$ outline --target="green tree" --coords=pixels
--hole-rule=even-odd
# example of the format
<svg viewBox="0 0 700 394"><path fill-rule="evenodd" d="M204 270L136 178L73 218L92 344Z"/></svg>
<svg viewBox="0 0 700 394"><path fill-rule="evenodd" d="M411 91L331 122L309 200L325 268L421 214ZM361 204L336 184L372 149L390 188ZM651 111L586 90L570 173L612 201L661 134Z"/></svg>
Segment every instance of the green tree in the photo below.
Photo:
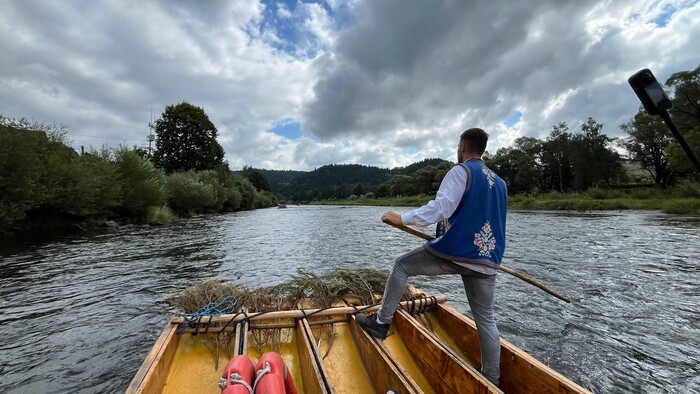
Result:
<svg viewBox="0 0 700 394"><path fill-rule="evenodd" d="M668 130L665 124L660 117L649 115L644 109L640 109L633 119L619 127L630 136L624 142L625 147L629 152L632 160L636 162L653 177L656 185L664 188L668 185L671 175L671 171L668 165L668 161L666 148L672 139L668 134Z"/></svg>
<svg viewBox="0 0 700 394"><path fill-rule="evenodd" d="M577 190L585 190L593 186L597 186L602 183L609 187L615 179L619 179L622 172L619 155L608 147L613 140L602 132L603 124L597 122L592 118L589 117L586 123L581 126L581 134L574 135L573 142L576 147L572 153L574 172L574 185Z"/></svg>
<svg viewBox="0 0 700 394"><path fill-rule="evenodd" d="M167 196L165 185L165 177L153 165L150 161L142 158L134 151L123 148L116 151L116 174L121 186L121 208L126 215L137 220L144 220L150 207L160 207L166 202Z"/></svg>
<svg viewBox="0 0 700 394"><path fill-rule="evenodd" d="M377 199L378 198L384 198L389 197L390 191L391 191L391 187L388 183L384 183L380 185L373 191Z"/></svg>
<svg viewBox="0 0 700 394"><path fill-rule="evenodd" d="M271 192L271 185L269 180L267 176L261 171L249 166L244 166L241 175L248 179L256 188L258 190L266 191Z"/></svg>
<svg viewBox="0 0 700 394"><path fill-rule="evenodd" d="M167 106L160 118L155 121L156 147L153 158L157 167L162 169L167 173L192 170L200 171L214 169L223 163L224 150L217 140L217 130L202 108L190 104L185 101L176 105Z"/></svg>
<svg viewBox="0 0 700 394"><path fill-rule="evenodd" d="M546 190L551 191L557 190L563 192L571 187L573 175L571 163L571 155L572 135L568 131L568 126L565 121L553 126L552 130L543 145L542 160L547 169L549 178L548 184Z"/></svg>
<svg viewBox="0 0 700 394"><path fill-rule="evenodd" d="M673 106L670 111L676 124L682 133L686 132L700 126L700 65L692 71L684 71L675 73L666 81L666 85L673 89Z"/></svg>
<svg viewBox="0 0 700 394"><path fill-rule="evenodd" d="M688 156L678 143L674 141L668 145L667 149L668 153L668 160L670 169L682 174L691 174L697 171L696 169ZM700 154L700 126L694 129L685 133L685 138L688 144L698 157Z"/></svg>

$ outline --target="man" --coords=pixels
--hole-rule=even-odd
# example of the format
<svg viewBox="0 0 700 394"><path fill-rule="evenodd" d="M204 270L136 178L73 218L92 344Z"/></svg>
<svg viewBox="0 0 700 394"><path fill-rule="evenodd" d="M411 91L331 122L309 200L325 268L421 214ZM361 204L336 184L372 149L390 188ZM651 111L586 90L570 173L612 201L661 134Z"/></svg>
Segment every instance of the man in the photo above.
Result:
<svg viewBox="0 0 700 394"><path fill-rule="evenodd" d="M397 308L409 276L456 274L461 275L469 303L479 334L482 363L482 374L497 386L500 374L500 339L494 316L494 295L496 275L505 247L505 235L507 192L505 182L486 166L481 159L487 145L488 135L480 128L471 128L462 133L458 147L458 164L445 175L435 199L423 206L402 215L395 212L387 212L382 217L382 222L399 225L429 225L448 218L444 234L397 259L386 285L381 307L376 315L357 315L357 321L363 329L376 338L385 340L394 313Z"/></svg>

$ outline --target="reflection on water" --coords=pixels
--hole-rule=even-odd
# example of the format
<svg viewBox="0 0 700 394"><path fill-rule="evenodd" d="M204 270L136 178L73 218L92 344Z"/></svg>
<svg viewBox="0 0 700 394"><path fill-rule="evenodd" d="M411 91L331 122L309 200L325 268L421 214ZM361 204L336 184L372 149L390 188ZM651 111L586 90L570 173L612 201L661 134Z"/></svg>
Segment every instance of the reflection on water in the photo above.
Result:
<svg viewBox="0 0 700 394"><path fill-rule="evenodd" d="M284 281L299 268L321 273L336 267L354 268L371 267L389 271L395 257L421 243L417 238L381 224L379 218L385 207L307 207L291 206L286 210L270 209L182 220L166 227L127 227L99 234L69 237L42 244L15 244L0 250L0 384L0 392L48 392L52 386L60 391L123 392L172 312L166 299L196 280L215 276L250 286L270 285ZM504 264L529 275L573 300L568 305L509 275L499 274L497 310L501 335L552 367L595 392L700 392L700 219L641 212L570 213L566 212L511 212L508 218L508 245ZM430 292L447 294L456 308L469 312L459 277L432 278L414 278L410 282Z"/></svg>

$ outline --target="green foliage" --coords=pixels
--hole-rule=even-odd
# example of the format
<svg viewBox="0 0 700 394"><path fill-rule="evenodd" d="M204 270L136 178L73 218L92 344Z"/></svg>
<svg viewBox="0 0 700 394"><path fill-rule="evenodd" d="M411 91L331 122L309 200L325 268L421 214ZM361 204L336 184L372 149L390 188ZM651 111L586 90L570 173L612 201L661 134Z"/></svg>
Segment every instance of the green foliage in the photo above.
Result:
<svg viewBox="0 0 700 394"><path fill-rule="evenodd" d="M188 216L194 213L202 212L208 207L216 206L217 198L214 187L209 183L203 182L198 174L192 171L171 174L167 178L167 197L169 206L179 214Z"/></svg>
<svg viewBox="0 0 700 394"><path fill-rule="evenodd" d="M667 201L663 203L663 207L662 209L664 213L673 214L687 214L700 215L700 199L696 198L689 199L682 199Z"/></svg>
<svg viewBox="0 0 700 394"><path fill-rule="evenodd" d="M667 146L669 166L672 170L682 174L691 174L696 171L695 167L686 153L678 143L674 141ZM700 127L698 127L685 133L684 137L693 152L695 152L696 156L700 157Z"/></svg>
<svg viewBox="0 0 700 394"><path fill-rule="evenodd" d="M696 198L700 199L700 182L695 181L691 180L685 180L680 182L672 189L671 194L679 198Z"/></svg>
<svg viewBox="0 0 700 394"><path fill-rule="evenodd" d="M244 166L242 172L241 170L241 175L248 179L258 191L259 190L271 192L272 191L271 187L270 182L266 175L262 172L249 166Z"/></svg>
<svg viewBox="0 0 700 394"><path fill-rule="evenodd" d="M224 151L217 139L217 130L202 108L194 106L186 102L167 106L161 116L155 123L155 131L157 136L154 157L155 164L167 173L192 170L202 171L215 168L223 163Z"/></svg>
<svg viewBox="0 0 700 394"><path fill-rule="evenodd" d="M256 201L257 192L255 188L248 179L240 176L235 176L234 180L234 184L241 196L240 207L242 210L255 209L256 205L255 203Z"/></svg>
<svg viewBox="0 0 700 394"><path fill-rule="evenodd" d="M175 215L171 209L168 206L164 205L160 207L150 207L148 211L147 219L147 223L153 225L163 225L168 223L172 221L175 217Z"/></svg>
<svg viewBox="0 0 700 394"><path fill-rule="evenodd" d="M0 190L4 190L0 195L0 231L7 228L24 219L28 211L41 205L46 199L47 190L42 181L42 174L44 170L43 158L39 154L48 143L45 133L20 130L12 127L0 126Z"/></svg>
<svg viewBox="0 0 700 394"><path fill-rule="evenodd" d="M628 139L624 141L624 146L629 152L632 160L640 164L642 168L649 172L652 176L656 185L663 187L667 186L671 178L671 171L669 167L666 149L667 146L672 140L668 133L668 129L660 117L647 114L645 110L641 109L631 121L620 126L623 131L629 135Z"/></svg>
<svg viewBox="0 0 700 394"><path fill-rule="evenodd" d="M142 158L135 152L122 147L116 151L116 176L121 185L121 204L120 208L122 212L129 217L136 220L144 220L150 207L163 205L166 201L165 179L164 175L157 170L150 161Z"/></svg>
<svg viewBox="0 0 700 394"><path fill-rule="evenodd" d="M383 183L376 188L374 192L376 198L382 198L389 197L391 186L387 183Z"/></svg>
<svg viewBox="0 0 700 394"><path fill-rule="evenodd" d="M447 164L450 168L454 163L438 158L429 158L409 165L405 167L398 167L389 171L393 175L412 175L422 169L428 167L435 167Z"/></svg>
<svg viewBox="0 0 700 394"><path fill-rule="evenodd" d="M689 71L683 71L672 74L665 84L673 89L674 95L672 100L673 105L670 111L676 124L682 133L692 130L700 126L700 65L696 69Z"/></svg>

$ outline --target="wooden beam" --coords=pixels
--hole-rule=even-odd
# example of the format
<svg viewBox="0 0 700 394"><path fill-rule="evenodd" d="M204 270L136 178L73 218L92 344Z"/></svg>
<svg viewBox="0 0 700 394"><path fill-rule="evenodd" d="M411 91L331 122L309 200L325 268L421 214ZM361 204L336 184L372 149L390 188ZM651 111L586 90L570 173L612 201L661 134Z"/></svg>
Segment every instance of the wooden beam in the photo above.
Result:
<svg viewBox="0 0 700 394"><path fill-rule="evenodd" d="M399 370L389 357L387 352L381 348L377 340L366 333L356 322L354 318L350 321L350 328L355 342L359 349L360 356L365 368L369 375L378 393L386 393L391 391L397 393L423 393L418 386L404 371Z"/></svg>
<svg viewBox="0 0 700 394"><path fill-rule="evenodd" d="M327 377L325 366L322 359L319 355L319 351L313 340L313 335L310 327L306 319L302 319L298 323L296 330L298 352L300 360L300 365L304 388L304 392L312 394L331 394L335 392Z"/></svg>
<svg viewBox="0 0 700 394"><path fill-rule="evenodd" d="M503 393L500 389L494 385L473 368L459 359L438 339L406 312L399 309L395 314L393 322L395 327L411 352L418 365L437 393L454 393L463 392L484 394L489 393Z"/></svg>
<svg viewBox="0 0 700 394"><path fill-rule="evenodd" d="M233 323L244 320L254 321L263 319L268 320L291 318L304 318L310 315L316 316L356 314L359 311L364 313L377 311L381 305L365 305L367 306L345 307L335 307L323 309L307 309L305 310L299 309L283 311L275 311L252 313L246 315L240 314L229 314L213 317L204 315L198 323L205 323L209 322L216 323L227 323L233 319ZM177 316L170 319L170 324L179 324L184 323L187 321L182 317ZM439 295L434 298L438 303L442 303L447 300L447 296L443 295ZM400 303L401 308L416 302L405 301ZM431 297L424 302L428 305L434 304Z"/></svg>
<svg viewBox="0 0 700 394"><path fill-rule="evenodd" d="M499 385L505 392L531 393L590 394L591 392L548 367L541 362L506 340L501 338L501 359L500 368L501 372ZM480 363L480 349L477 329L475 323L469 318L447 305L440 305L433 313L458 346L463 350L468 357Z"/></svg>
<svg viewBox="0 0 700 394"><path fill-rule="evenodd" d="M171 326L164 331L154 346L144 362L139 372L145 367L147 370L141 381L135 387L129 386L126 391L128 393L147 393L160 392L164 386L175 354L179 344L180 337L177 333L177 329L173 330ZM137 371L137 375L132 382L133 385L140 374Z"/></svg>

